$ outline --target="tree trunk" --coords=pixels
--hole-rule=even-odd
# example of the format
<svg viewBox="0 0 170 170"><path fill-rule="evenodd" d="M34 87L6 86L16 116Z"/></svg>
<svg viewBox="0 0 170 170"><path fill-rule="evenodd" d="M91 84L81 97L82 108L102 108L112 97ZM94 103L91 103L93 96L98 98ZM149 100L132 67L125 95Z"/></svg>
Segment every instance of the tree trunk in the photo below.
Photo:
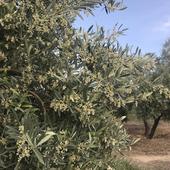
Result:
<svg viewBox="0 0 170 170"><path fill-rule="evenodd" d="M152 139L158 126L160 120L163 115L162 113L159 117L155 118L154 122L149 135L148 138L148 139Z"/></svg>
<svg viewBox="0 0 170 170"><path fill-rule="evenodd" d="M144 117L143 121L145 129L144 136L148 138L150 129L150 127L146 119Z"/></svg>

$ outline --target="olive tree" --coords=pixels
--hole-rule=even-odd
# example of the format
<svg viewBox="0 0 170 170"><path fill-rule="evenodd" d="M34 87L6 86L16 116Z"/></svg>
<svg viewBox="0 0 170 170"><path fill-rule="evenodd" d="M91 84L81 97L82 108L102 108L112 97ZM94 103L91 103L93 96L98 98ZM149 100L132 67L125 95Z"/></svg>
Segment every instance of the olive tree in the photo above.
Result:
<svg viewBox="0 0 170 170"><path fill-rule="evenodd" d="M123 9L122 3L115 2L114 0L93 0L89 1L79 0L27 0L5 1L1 0L0 3L0 110L0 167L4 169L103 169L109 169L114 168L114 155L129 147L132 142L122 125L121 119L116 118L119 108L124 107L129 103L134 102L133 90L136 88L137 76L140 72L137 68L140 59L135 59L127 54L126 51L114 45L116 34L106 38L102 29L95 33L91 29L87 32L79 32L72 28L71 24L75 17L80 11L84 10L91 13L93 8L103 5L107 13L118 9Z"/></svg>
<svg viewBox="0 0 170 170"><path fill-rule="evenodd" d="M142 118L144 125L145 129L145 133L144 134L147 138L151 139L153 138L160 121L161 118L167 118L169 113L168 114L170 99L170 91L168 87L164 84L162 80L165 77L162 77L163 75L160 70L160 64L158 59L150 56L150 59L153 60L153 64L149 66L149 70L147 70L143 71L141 76L140 77L140 82L135 95L136 95L137 101L136 105L134 108L135 112L139 118ZM153 124L152 125L148 124L149 120L153 120Z"/></svg>

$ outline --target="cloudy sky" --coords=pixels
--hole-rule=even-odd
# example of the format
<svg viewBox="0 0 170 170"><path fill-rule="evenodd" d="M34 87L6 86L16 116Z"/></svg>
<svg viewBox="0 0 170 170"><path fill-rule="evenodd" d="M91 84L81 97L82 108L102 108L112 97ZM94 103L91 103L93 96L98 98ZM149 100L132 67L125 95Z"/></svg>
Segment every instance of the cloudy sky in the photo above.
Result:
<svg viewBox="0 0 170 170"><path fill-rule="evenodd" d="M154 52L158 55L160 55L162 46L165 41L169 36L170 39L170 0L124 0L124 4L129 8L123 11L119 11L106 15L103 8L98 9L94 11L95 16L91 16L85 17L84 15L84 20L78 17L73 26L78 27L82 26L86 30L92 25L103 26L107 30L111 31L113 27L116 23L123 24L123 27L129 29L126 31L126 35L119 37L119 41L123 46L127 43L134 46L134 48L138 46L141 48L143 53Z"/></svg>

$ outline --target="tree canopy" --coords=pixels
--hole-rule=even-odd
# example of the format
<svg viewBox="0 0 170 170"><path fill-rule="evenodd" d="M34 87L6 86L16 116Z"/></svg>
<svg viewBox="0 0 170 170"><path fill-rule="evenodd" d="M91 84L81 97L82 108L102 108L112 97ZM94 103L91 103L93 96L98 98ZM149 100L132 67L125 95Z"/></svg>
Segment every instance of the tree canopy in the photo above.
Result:
<svg viewBox="0 0 170 170"><path fill-rule="evenodd" d="M82 10L91 13L94 8L103 5L107 13L117 9L120 10L124 8L123 4L112 0L93 0L89 1L79 0L28 0L4 1L0 0L0 5L0 114L0 167L6 169L78 169L109 169L114 168L114 155L129 147L133 143L123 127L120 119L115 118L121 107L125 107L130 103L134 103L137 99L134 95L134 91L138 90L140 74L150 66L147 58L137 57L129 54L128 49L123 49L115 45L115 33L106 38L103 28L94 33L91 27L87 32L75 30L71 24L74 19Z"/></svg>

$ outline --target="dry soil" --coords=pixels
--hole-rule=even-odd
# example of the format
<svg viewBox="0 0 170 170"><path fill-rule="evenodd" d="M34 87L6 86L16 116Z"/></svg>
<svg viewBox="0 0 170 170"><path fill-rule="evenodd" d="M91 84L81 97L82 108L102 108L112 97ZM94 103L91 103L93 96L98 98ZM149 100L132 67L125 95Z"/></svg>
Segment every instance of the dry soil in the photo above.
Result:
<svg viewBox="0 0 170 170"><path fill-rule="evenodd" d="M156 132L155 136L152 140L146 139L143 135L144 130L143 128L143 124L139 122L128 122L125 126L130 135L136 138L140 138L140 141L138 142L133 146L132 147L132 151L126 153L125 155L128 160L133 163L137 165L141 168L145 170L170 170L170 123L168 122L161 121Z"/></svg>

